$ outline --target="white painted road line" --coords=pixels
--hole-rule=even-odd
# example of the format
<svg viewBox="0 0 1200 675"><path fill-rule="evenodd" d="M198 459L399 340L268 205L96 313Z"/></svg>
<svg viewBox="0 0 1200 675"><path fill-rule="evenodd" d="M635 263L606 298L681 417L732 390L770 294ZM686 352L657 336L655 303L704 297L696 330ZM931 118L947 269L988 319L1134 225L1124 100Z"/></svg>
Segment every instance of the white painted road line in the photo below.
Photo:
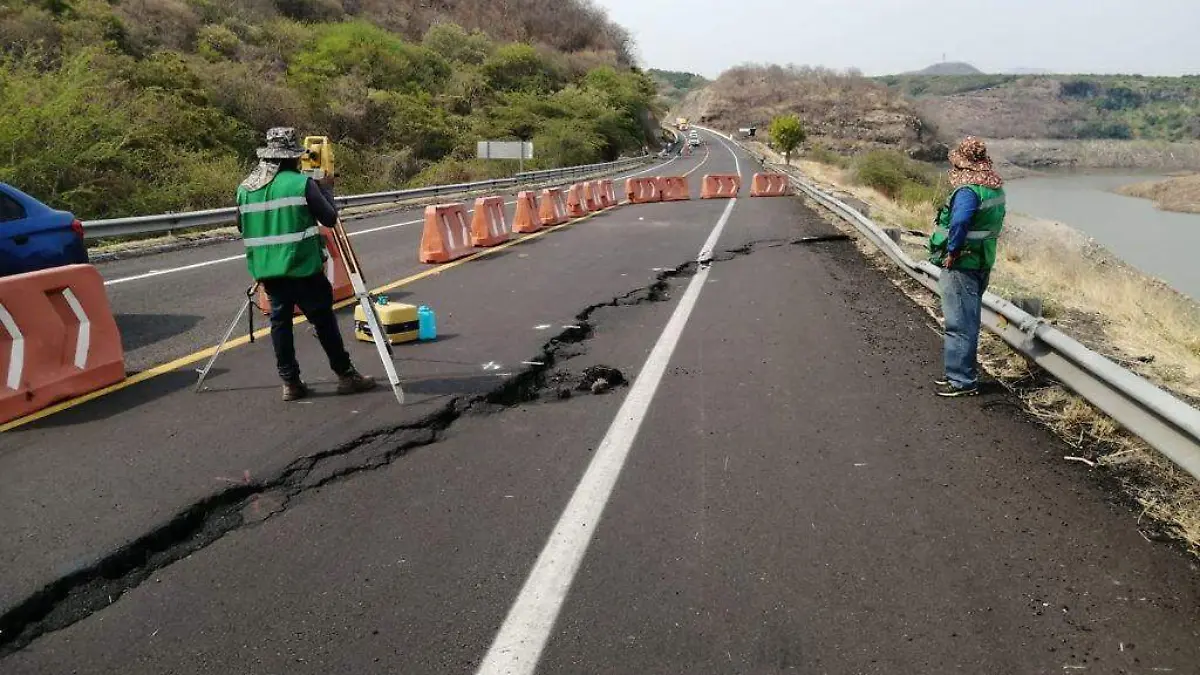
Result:
<svg viewBox="0 0 1200 675"><path fill-rule="evenodd" d="M231 256L178 267L161 270L156 270L146 273L104 281L104 285L109 286L148 279L180 272L188 271L225 263L246 258L244 254ZM423 218L389 225L348 232L348 236L353 237L365 234L369 234L415 224L424 223ZM638 172L613 178L618 180L643 174L666 166L674 162L674 158L668 161ZM506 201L505 205L512 205L516 201ZM469 214L474 210L468 210Z"/></svg>
<svg viewBox="0 0 1200 675"><path fill-rule="evenodd" d="M579 568L671 358L708 278L711 267L703 264L690 282L637 377L537 560L478 670L476 675L533 675ZM731 199L709 236L699 259L703 263L705 250L710 251L726 226L737 200Z"/></svg>

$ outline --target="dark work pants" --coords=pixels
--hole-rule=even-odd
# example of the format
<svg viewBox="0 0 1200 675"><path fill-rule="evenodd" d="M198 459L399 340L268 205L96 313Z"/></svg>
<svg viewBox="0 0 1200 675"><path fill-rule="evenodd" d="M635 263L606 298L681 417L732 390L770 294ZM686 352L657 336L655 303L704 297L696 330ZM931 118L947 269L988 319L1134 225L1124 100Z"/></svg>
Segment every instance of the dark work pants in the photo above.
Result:
<svg viewBox="0 0 1200 675"><path fill-rule="evenodd" d="M298 307L315 329L319 340L328 358L331 369L339 376L345 375L352 370L352 364L341 337L333 309L333 294L331 285L322 272L306 278L279 278L265 279L261 282L270 300L271 310L271 333L279 374L285 383L300 382L300 368L295 356L293 329L293 308Z"/></svg>

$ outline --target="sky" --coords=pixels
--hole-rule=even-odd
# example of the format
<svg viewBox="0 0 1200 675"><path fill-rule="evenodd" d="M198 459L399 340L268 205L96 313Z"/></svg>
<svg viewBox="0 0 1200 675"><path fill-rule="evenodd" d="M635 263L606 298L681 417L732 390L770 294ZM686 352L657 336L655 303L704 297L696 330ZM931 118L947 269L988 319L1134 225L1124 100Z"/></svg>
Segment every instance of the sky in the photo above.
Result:
<svg viewBox="0 0 1200 675"><path fill-rule="evenodd" d="M855 67L872 76L916 70L943 60L967 62L986 72L1004 72L1014 68L1039 68L1061 73L1140 73L1150 75L1200 74L1200 0L949 0L592 0L634 35L641 64L645 67L695 72L713 78L731 66L750 62L823 66L839 69Z"/></svg>

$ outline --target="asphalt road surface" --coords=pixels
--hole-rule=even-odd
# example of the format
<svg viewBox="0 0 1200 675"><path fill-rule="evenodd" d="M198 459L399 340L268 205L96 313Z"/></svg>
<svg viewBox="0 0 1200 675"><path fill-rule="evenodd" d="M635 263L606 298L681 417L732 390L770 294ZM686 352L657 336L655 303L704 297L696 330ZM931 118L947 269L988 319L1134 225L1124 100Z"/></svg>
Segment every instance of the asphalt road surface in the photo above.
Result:
<svg viewBox="0 0 1200 675"><path fill-rule="evenodd" d="M391 298L435 307L442 339L397 350L411 404L401 409L387 391L282 404L267 341L237 347L223 357L207 391L195 395L191 364L4 434L0 442L0 673L633 673L1194 673L1200 668L1200 587L1193 561L1169 545L1146 541L1129 509L1115 501L1003 392L958 402L931 396L941 352L935 326L800 200L742 198L621 207L393 289ZM220 244L103 266L135 370L173 361L215 342L248 279L235 244ZM416 215L404 213L354 222L355 243L376 285L418 273ZM711 136L705 152L649 172L691 176L695 196L704 173L753 173L752 161ZM333 388L319 349L301 326L297 342L307 377L325 395ZM364 372L379 373L372 346L353 342L352 355Z"/></svg>

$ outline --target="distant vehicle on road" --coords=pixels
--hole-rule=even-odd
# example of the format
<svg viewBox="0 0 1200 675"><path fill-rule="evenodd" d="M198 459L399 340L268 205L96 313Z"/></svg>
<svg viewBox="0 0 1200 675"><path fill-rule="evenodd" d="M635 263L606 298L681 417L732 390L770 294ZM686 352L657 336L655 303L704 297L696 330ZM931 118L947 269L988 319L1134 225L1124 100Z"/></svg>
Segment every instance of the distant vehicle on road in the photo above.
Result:
<svg viewBox="0 0 1200 675"><path fill-rule="evenodd" d="M693 147L697 147L701 144L701 140L698 134L694 130L689 137L689 144Z"/></svg>
<svg viewBox="0 0 1200 675"><path fill-rule="evenodd" d="M34 198L7 184L0 183L0 276L7 276L72 264L89 263L82 223L72 213L53 209Z"/></svg>

